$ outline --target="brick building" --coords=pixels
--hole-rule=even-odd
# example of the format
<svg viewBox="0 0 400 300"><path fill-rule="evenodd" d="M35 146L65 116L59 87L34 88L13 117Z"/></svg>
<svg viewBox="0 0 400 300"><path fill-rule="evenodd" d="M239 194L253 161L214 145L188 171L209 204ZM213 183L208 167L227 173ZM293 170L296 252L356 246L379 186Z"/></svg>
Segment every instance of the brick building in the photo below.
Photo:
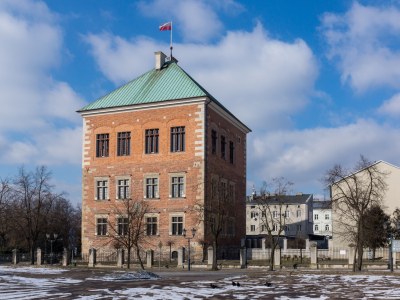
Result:
<svg viewBox="0 0 400 300"><path fill-rule="evenodd" d="M183 70L179 67L175 58L169 59L161 52L155 52L155 68L102 97L78 111L83 118L83 146L82 179L83 188L82 211L82 252L87 253L90 248L112 248L112 244L107 242L110 222L119 223L119 217L113 213L113 207L119 206L120 199L127 198L144 200L151 207L145 218L146 247L156 249L160 241L165 247L169 240L173 242L173 250L188 244L182 236L182 230L195 228L197 232L192 244L196 251L211 243L211 228L216 220L215 211L203 209L201 214L195 207L212 208L215 201L223 197L225 207L230 207L219 242L220 247L239 247L241 238L245 237L246 210L245 205L246 175L246 135L250 130Z"/></svg>

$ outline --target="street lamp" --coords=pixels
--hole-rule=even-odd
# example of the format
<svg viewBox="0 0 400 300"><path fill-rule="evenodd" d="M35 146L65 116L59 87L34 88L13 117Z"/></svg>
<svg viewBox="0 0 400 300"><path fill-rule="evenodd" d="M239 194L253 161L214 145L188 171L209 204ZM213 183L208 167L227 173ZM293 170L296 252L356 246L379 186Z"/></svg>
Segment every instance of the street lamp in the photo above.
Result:
<svg viewBox="0 0 400 300"><path fill-rule="evenodd" d="M51 234L48 234L47 232L46 237L48 241L49 239L51 247L50 252L50 263L52 266L53 262L53 241L54 243L57 239L58 235L59 234L53 233L53 239L51 238Z"/></svg>
<svg viewBox="0 0 400 300"><path fill-rule="evenodd" d="M191 229L192 235L192 237L186 237L186 229L183 229L183 234L184 238L188 240L188 271L190 271L190 264L191 266L190 257L190 240L195 237L196 229L194 228Z"/></svg>

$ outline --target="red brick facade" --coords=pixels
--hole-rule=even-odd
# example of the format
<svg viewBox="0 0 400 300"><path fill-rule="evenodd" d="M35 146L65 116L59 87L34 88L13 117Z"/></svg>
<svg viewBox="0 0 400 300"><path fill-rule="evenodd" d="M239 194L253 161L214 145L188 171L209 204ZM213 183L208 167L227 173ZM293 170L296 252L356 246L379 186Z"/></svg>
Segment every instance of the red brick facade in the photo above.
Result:
<svg viewBox="0 0 400 300"><path fill-rule="evenodd" d="M177 216L183 216L183 227L189 230L195 227L197 231L192 246L200 250L202 243L211 243L209 232L202 219L194 208L196 204L205 205L212 200L212 179L217 182L224 181L230 189L233 212L228 219L230 228L225 231L220 240L219 246L240 246L240 239L245 237L246 135L248 130L245 126L218 105L206 98L200 98L180 104L177 100L167 105L132 106L122 110L111 109L107 110L83 112L84 124L83 156L82 245L82 252L87 253L90 248L112 248L112 244L107 242L110 237L97 235L96 226L96 218L103 217L110 222L116 222L113 210L118 204L117 187L119 179L127 179L129 183L130 197L134 199L145 199L145 181L149 176L158 179L158 192L155 198L144 200L150 204L152 215L157 216L157 234L148 236L148 242L145 247L155 249L160 241L166 246L168 241L173 241L172 251L187 245L187 241L180 235L172 235L171 218ZM171 127L185 127L185 149L181 152L171 152ZM145 129L158 129L159 147L157 154L145 154ZM117 136L118 132L130 132L130 156L117 156ZM179 198L171 198L171 178L175 173L184 178L184 195ZM97 134L108 134L108 157L96 157L96 138ZM98 199L97 180L107 183L105 199ZM212 130L216 133L217 140L215 154L212 150ZM225 158L222 157L221 140L225 136Z"/></svg>

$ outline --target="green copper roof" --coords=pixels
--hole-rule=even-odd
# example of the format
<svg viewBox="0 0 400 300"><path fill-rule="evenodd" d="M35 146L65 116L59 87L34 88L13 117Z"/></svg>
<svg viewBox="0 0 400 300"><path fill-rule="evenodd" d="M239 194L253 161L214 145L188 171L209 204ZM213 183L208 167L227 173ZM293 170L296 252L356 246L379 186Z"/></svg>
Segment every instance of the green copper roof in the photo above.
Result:
<svg viewBox="0 0 400 300"><path fill-rule="evenodd" d="M172 61L164 64L160 70L153 69L102 97L82 108L80 112L99 109L133 105L165 101L172 100L207 96L213 98L207 92L184 71L177 65L176 61Z"/></svg>
<svg viewBox="0 0 400 300"><path fill-rule="evenodd" d="M239 120L182 69L177 65L177 61L174 59L165 63L160 70L153 69L102 97L89 104L77 112L81 113L110 108L139 105L140 104L153 103L174 100L203 97L207 97L215 103L231 116L244 126L245 130L252 131Z"/></svg>

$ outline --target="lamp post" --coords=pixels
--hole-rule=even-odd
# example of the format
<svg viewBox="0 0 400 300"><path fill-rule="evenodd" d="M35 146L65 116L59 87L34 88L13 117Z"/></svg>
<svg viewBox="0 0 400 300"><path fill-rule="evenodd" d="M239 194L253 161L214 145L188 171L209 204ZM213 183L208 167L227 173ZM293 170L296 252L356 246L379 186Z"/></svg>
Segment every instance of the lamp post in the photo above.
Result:
<svg viewBox="0 0 400 300"><path fill-rule="evenodd" d="M389 266L390 272L393 272L393 244L392 246L393 240L392 235L390 232L389 239Z"/></svg>
<svg viewBox="0 0 400 300"><path fill-rule="evenodd" d="M53 239L51 238L51 234L48 234L47 232L46 237L48 241L49 239L51 247L50 248L50 263L52 266L53 262L53 241L54 243L57 239L58 235L59 234L53 233Z"/></svg>
<svg viewBox="0 0 400 300"><path fill-rule="evenodd" d="M191 262L190 259L191 261L190 250L190 240L195 237L196 229L194 228L191 229L192 234L191 238L190 236L186 237L186 229L183 229L183 234L184 238L188 240L188 271L190 271Z"/></svg>

